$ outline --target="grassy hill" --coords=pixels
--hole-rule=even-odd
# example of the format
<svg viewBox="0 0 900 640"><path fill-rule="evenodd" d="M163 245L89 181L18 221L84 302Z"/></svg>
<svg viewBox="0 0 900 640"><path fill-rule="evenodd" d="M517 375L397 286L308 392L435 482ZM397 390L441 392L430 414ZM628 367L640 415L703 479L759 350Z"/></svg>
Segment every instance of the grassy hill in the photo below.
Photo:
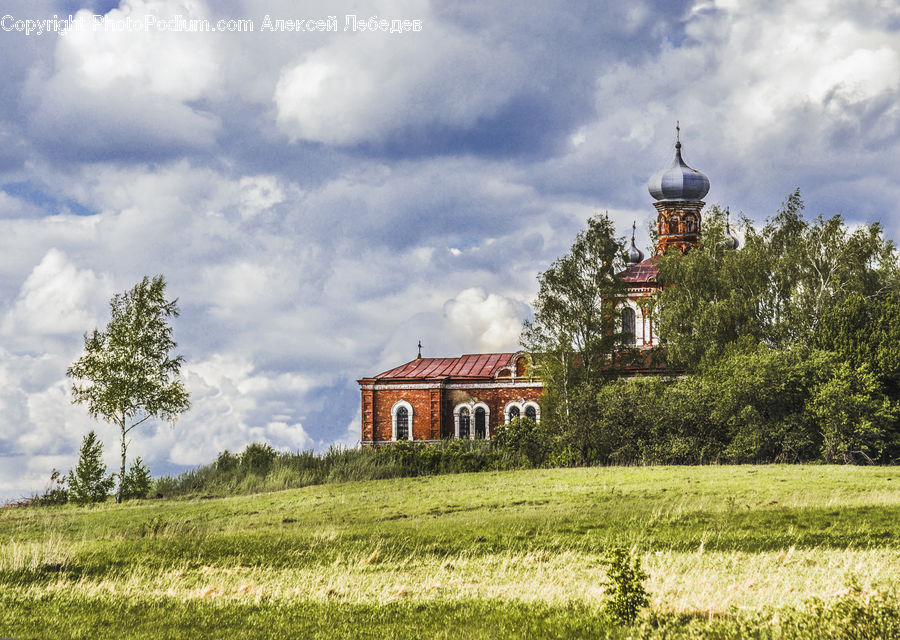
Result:
<svg viewBox="0 0 900 640"><path fill-rule="evenodd" d="M361 637L627 637L637 630L611 627L599 613L604 550L624 545L642 555L652 604L639 623L647 637L744 637L750 632L790 637L890 637L900 633L900 478L896 468L744 466L568 469L454 475L315 486L275 493L223 498L3 510L0 514L0 637L31 638Z"/></svg>

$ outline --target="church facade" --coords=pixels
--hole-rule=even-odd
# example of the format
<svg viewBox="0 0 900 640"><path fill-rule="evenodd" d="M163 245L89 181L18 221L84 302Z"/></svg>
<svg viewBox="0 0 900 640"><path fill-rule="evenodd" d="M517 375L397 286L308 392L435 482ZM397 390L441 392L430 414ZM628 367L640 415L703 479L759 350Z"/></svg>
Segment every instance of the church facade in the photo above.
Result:
<svg viewBox="0 0 900 640"><path fill-rule="evenodd" d="M540 421L540 402L543 386L524 353L469 354L453 358L421 358L421 351L418 358L374 376L358 380L362 397L361 442L363 446L375 446L403 440L433 442L447 438L490 439L497 427L520 415ZM635 243L633 228L626 269L620 274L628 287L626 305L622 312L622 328L637 349L647 350L660 343L648 301L660 288L657 278L659 257L669 251L685 252L700 245L702 226L701 211L710 186L707 176L685 164L681 153L680 131L677 127L675 155L670 165L650 178L648 186L657 214L657 237L653 256L646 259ZM726 221L726 241L728 248L737 249L738 243ZM632 373L661 373L648 367L635 366Z"/></svg>
<svg viewBox="0 0 900 640"><path fill-rule="evenodd" d="M361 442L364 447L405 440L417 442L433 442L447 438L490 439L498 426L518 416L525 416L540 421L541 380L530 375L527 356L521 352L465 355L452 358L418 358L372 377L359 379L362 397L362 423Z"/></svg>

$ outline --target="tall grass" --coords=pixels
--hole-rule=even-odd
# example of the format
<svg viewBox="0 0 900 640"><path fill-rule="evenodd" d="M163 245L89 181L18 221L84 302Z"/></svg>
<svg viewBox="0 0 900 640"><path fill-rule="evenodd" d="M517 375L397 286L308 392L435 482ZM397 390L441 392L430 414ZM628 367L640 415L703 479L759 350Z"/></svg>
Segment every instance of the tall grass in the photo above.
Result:
<svg viewBox="0 0 900 640"><path fill-rule="evenodd" d="M13 584L30 583L41 579L50 574L57 574L62 573L69 569L71 564L71 544L62 541L54 536L44 540L36 541L19 542L14 540L0 544L0 586L4 583Z"/></svg>
<svg viewBox="0 0 900 640"><path fill-rule="evenodd" d="M311 451L293 452L276 452L266 445L251 445L241 454L221 453L215 462L172 476L164 476L157 479L152 494L161 498L189 496L221 496L257 493L331 483L411 477L449 473L518 469L528 465L524 457L492 448L487 441L450 440L428 446L401 442L389 447L358 449L333 446L320 455ZM253 464L247 463L252 456Z"/></svg>

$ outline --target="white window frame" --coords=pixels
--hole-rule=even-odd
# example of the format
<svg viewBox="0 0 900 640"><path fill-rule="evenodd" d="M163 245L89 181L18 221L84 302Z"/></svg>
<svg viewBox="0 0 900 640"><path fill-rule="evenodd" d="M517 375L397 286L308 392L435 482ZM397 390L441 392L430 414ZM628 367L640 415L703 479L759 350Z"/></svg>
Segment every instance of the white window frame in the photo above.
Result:
<svg viewBox="0 0 900 640"><path fill-rule="evenodd" d="M535 421L538 425L541 419L540 416L540 407L538 403L533 401L527 401L523 403L521 410L521 414L524 418L525 414L525 410L529 407L535 407Z"/></svg>
<svg viewBox="0 0 900 640"><path fill-rule="evenodd" d="M490 408L483 402L469 402L457 404L453 411L454 425L454 438L460 438L460 413L463 408L468 409L470 418L469 433L468 439L475 439L475 411L480 408L485 411L485 439L490 440Z"/></svg>
<svg viewBox="0 0 900 640"><path fill-rule="evenodd" d="M470 438L473 430L473 420L474 418L470 403L461 403L456 406L453 411L454 427L454 438L460 438L460 426L461 410L464 408L469 410L470 422L469 430L470 432Z"/></svg>
<svg viewBox="0 0 900 640"><path fill-rule="evenodd" d="M409 441L414 441L414 432L413 428L414 422L414 411L412 405L408 402L404 400L400 400L393 405L391 410L392 420L392 441L397 441L397 413L400 408L406 408L409 415Z"/></svg>
<svg viewBox="0 0 900 640"><path fill-rule="evenodd" d="M479 407L485 410L485 440L491 440L490 425L490 408L483 402L478 402L470 405L471 424L470 425L470 438L475 439L475 412Z"/></svg>
<svg viewBox="0 0 900 640"><path fill-rule="evenodd" d="M508 424L510 422L509 413L510 408L515 407L519 408L519 415L520 417L524 415L523 401L510 401L505 405L504 410L504 424Z"/></svg>

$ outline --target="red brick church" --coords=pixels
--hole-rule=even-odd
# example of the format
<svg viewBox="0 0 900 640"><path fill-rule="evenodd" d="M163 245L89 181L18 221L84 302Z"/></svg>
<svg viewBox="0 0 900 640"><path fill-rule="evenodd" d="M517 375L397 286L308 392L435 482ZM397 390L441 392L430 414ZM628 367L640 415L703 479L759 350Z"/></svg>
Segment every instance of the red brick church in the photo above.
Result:
<svg viewBox="0 0 900 640"><path fill-rule="evenodd" d="M540 421L541 380L529 375L527 356L521 353L467 354L453 358L418 358L377 375L359 380L362 394L362 445L368 446L400 440L432 442L445 438L489 439L499 425L521 415Z"/></svg>
<svg viewBox="0 0 900 640"><path fill-rule="evenodd" d="M527 416L540 422L540 403L543 387L524 353L471 354L452 358L421 358L421 351L418 358L374 376L360 379L362 399L361 445L371 446L403 440L433 442L446 438L490 439L499 426L518 416ZM669 166L650 178L648 186L657 214L657 239L653 256L647 259L635 245L633 230L626 268L621 274L628 287L627 302L622 314L622 328L638 349L649 349L659 342L646 301L659 289L657 258L668 250L687 251L700 244L702 199L709 191L709 180L704 174L688 166L682 158L680 132L677 127L675 155ZM729 249L737 249L738 243L726 221L726 242ZM635 373L661 373L657 370L636 368Z"/></svg>

